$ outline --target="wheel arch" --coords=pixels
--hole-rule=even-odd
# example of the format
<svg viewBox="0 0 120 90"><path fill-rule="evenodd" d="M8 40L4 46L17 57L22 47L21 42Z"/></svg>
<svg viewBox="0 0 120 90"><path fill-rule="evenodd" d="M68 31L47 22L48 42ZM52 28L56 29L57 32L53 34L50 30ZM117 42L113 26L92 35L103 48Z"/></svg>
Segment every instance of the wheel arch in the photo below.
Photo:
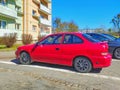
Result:
<svg viewBox="0 0 120 90"><path fill-rule="evenodd" d="M116 49L120 48L120 47L116 47L115 49L114 47L113 53L114 53Z"/></svg>
<svg viewBox="0 0 120 90"><path fill-rule="evenodd" d="M72 61L72 66L74 66L75 59L79 57L83 57L88 59L90 62L92 66L93 69L93 64L90 58L86 56L82 55L77 55L79 56L75 56Z"/></svg>
<svg viewBox="0 0 120 90"><path fill-rule="evenodd" d="M25 52L30 55L28 51L24 50L20 51L20 54L24 52Z"/></svg>
<svg viewBox="0 0 120 90"><path fill-rule="evenodd" d="M114 54L116 49L120 48L120 47L116 47L115 49L114 47L113 53L113 57L115 57Z"/></svg>

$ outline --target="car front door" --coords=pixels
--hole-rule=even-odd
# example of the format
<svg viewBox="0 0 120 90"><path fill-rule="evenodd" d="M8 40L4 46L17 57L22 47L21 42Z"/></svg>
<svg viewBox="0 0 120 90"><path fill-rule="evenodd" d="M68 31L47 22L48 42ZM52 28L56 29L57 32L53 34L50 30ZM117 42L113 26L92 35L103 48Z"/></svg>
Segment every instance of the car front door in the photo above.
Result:
<svg viewBox="0 0 120 90"><path fill-rule="evenodd" d="M36 48L33 52L32 55L34 58L34 60L41 62L44 62L56 64L59 63L60 56L61 52L60 47L61 47L61 43L63 35L53 35L49 36L45 39L43 41L39 42Z"/></svg>

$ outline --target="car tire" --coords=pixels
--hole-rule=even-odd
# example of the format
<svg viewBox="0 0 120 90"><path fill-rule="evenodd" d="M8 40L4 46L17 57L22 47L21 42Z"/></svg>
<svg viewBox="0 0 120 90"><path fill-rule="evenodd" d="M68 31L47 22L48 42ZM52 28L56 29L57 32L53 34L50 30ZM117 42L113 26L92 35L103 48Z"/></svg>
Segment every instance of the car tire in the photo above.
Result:
<svg viewBox="0 0 120 90"><path fill-rule="evenodd" d="M114 54L114 56L116 59L120 59L120 48L116 48L118 49L115 49Z"/></svg>
<svg viewBox="0 0 120 90"><path fill-rule="evenodd" d="M31 62L31 58L29 54L25 52L22 52L20 55L20 63L24 65L28 65L31 64L32 60Z"/></svg>
<svg viewBox="0 0 120 90"><path fill-rule="evenodd" d="M81 73L87 73L91 71L92 69L92 65L89 59L85 57L79 57L75 58L74 62L74 66L75 70Z"/></svg>

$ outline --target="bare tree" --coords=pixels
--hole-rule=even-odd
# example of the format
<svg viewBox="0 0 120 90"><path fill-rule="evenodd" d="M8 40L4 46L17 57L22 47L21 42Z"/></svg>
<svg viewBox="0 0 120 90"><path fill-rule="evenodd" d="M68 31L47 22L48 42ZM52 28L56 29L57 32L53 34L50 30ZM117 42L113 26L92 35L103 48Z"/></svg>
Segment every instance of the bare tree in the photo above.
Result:
<svg viewBox="0 0 120 90"><path fill-rule="evenodd" d="M118 33L120 37L120 14L119 14L113 18L112 21L113 24L116 29L118 29Z"/></svg>

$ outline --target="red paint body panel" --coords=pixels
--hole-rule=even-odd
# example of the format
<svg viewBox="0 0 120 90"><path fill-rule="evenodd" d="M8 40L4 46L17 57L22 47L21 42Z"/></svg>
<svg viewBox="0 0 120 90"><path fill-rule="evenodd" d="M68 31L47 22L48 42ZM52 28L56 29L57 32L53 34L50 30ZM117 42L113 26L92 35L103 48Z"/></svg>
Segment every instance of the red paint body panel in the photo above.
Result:
<svg viewBox="0 0 120 90"><path fill-rule="evenodd" d="M16 52L16 58L19 58L21 52L24 51L28 52L30 54L31 58L33 61L49 63L53 64L57 64L61 65L72 66L73 64L73 59L74 61L75 57L82 56L87 57L91 62L93 66L93 68L101 68L110 66L111 62L111 55L108 52L108 45L105 43L95 43L91 42L85 38L83 37L81 33L60 33L60 35L64 35L62 36L62 40L60 44L46 45L41 45L43 44L39 45L33 44L19 47ZM79 44L64 44L62 43L64 38L65 34L71 34L75 35L79 37L83 40L83 43ZM103 53L107 53L109 54L104 55L100 54ZM56 34L51 34L53 35L49 35L52 36L56 35ZM58 35L59 35L58 33L57 36ZM57 50L58 49L60 50Z"/></svg>

